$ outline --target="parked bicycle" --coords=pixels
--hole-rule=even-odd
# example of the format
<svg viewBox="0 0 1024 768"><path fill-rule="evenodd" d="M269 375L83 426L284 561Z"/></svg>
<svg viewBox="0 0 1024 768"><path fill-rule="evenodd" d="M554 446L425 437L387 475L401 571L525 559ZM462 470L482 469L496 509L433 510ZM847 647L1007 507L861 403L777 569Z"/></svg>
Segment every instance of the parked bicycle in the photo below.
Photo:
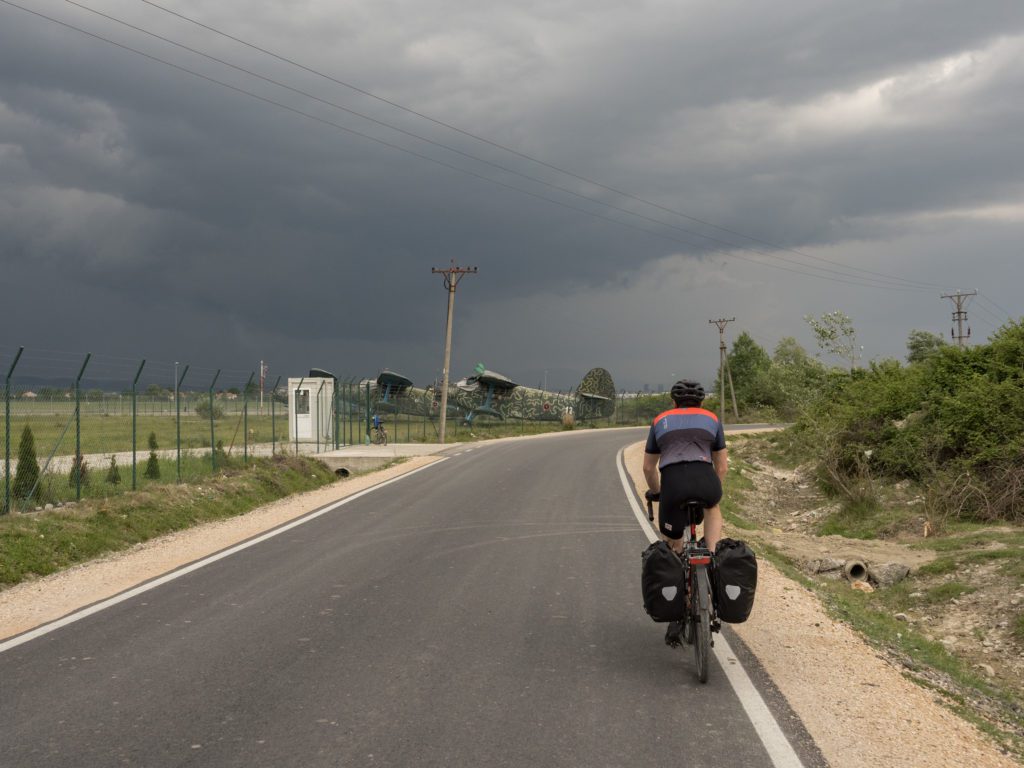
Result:
<svg viewBox="0 0 1024 768"><path fill-rule="evenodd" d="M696 536L697 521L702 518L704 506L700 500L686 500L682 505L689 523L683 534L683 550L680 558L682 562L686 589L687 610L684 620L670 624L666 640L673 636L680 637L682 642L669 644L677 646L683 643L694 646L697 675L701 683L707 683L709 672L711 648L715 645L711 633L720 631L721 625L715 614L711 582L712 554ZM649 520L653 520L653 501L660 500L660 494L646 493Z"/></svg>
<svg viewBox="0 0 1024 768"><path fill-rule="evenodd" d="M372 428L372 442L376 445L388 445L388 435L385 427L383 423L381 423Z"/></svg>

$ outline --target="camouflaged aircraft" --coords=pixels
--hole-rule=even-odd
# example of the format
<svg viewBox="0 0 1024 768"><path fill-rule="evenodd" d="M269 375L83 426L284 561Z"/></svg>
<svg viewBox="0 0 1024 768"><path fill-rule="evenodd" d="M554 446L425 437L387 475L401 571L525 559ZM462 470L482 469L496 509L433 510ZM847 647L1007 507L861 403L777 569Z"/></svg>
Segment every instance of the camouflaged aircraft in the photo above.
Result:
<svg viewBox="0 0 1024 768"><path fill-rule="evenodd" d="M568 393L556 393L520 385L502 374L491 371L478 363L472 375L448 386L448 418L462 418L467 424L479 419L557 421L570 417L581 421L612 416L615 405L615 388L611 375L604 368L594 368L589 371L575 390ZM440 387L416 388L408 378L385 369L371 385L371 399L377 412L436 416L440 407Z"/></svg>

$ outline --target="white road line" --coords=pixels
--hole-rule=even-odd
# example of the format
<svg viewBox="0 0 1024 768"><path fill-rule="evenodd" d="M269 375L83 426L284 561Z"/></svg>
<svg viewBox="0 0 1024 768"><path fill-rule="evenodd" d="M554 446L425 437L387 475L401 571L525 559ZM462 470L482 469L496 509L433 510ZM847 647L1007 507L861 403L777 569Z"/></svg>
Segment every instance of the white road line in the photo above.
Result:
<svg viewBox="0 0 1024 768"><path fill-rule="evenodd" d="M265 541L319 517L379 489L402 480L447 460L441 457L438 461L378 484L314 511L289 523L148 582L47 624L0 643L0 653L11 649L148 591L231 555Z"/></svg>
<svg viewBox="0 0 1024 768"><path fill-rule="evenodd" d="M775 767L780 768L803 768L803 765L746 672L741 665L724 637L720 633L716 639L713 651ZM633 512L648 540L653 543L659 536L650 524L644 511L638 502L624 465L624 448L617 455L617 467L622 485Z"/></svg>

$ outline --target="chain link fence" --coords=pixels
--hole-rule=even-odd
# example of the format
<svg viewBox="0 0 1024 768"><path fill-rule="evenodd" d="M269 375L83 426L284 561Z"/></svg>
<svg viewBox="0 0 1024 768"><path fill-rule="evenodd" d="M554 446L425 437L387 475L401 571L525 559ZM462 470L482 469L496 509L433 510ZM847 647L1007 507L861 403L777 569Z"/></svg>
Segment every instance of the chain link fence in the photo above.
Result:
<svg viewBox="0 0 1024 768"><path fill-rule="evenodd" d="M0 346L0 375L4 375L0 431L2 442L0 513L59 505L141 489L153 483L195 483L223 469L277 453L314 453L374 442L373 417L380 417L391 443L437 443L439 434L439 385L392 391L373 378L357 376L299 379L260 376L260 372L95 355ZM643 426L671 404L667 395L619 392L610 402L597 403L576 398L573 392L543 392L525 389L509 395L502 413L488 412L489 402L450 396L446 438L451 442L531 434L569 428ZM298 422L302 408L313 408L318 415L312 428L300 440Z"/></svg>

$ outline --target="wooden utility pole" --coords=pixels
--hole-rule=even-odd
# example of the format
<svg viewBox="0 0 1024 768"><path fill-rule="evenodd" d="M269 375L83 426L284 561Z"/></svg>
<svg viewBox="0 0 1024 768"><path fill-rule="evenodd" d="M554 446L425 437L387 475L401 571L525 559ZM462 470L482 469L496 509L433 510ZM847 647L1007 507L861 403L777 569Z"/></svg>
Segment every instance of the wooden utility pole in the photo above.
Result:
<svg viewBox="0 0 1024 768"><path fill-rule="evenodd" d="M466 274L477 274L477 267L457 267L452 259L450 267L446 269L432 268L432 274L442 274L445 286L448 292L448 301L446 330L440 411L439 443L443 445L445 441L450 359L452 330L453 308L456 288L458 283Z"/></svg>
<svg viewBox="0 0 1024 768"><path fill-rule="evenodd" d="M969 339L971 332L968 325L966 336L963 331L964 324L967 320L967 314L965 308L967 299L978 294L976 290L966 293L957 290L956 294L945 294L940 297L954 301L955 310L952 314L952 318L956 325L956 333L951 327L951 337L957 339L959 347L965 347L965 339Z"/></svg>
<svg viewBox="0 0 1024 768"><path fill-rule="evenodd" d="M723 318L715 320L709 320L709 324L717 325L720 335L720 419L724 425L725 401L725 382L727 376L732 397L734 416L738 420L738 408L732 379L727 357L727 348L724 339L724 332L728 323L735 321L735 317L727 319Z"/></svg>

